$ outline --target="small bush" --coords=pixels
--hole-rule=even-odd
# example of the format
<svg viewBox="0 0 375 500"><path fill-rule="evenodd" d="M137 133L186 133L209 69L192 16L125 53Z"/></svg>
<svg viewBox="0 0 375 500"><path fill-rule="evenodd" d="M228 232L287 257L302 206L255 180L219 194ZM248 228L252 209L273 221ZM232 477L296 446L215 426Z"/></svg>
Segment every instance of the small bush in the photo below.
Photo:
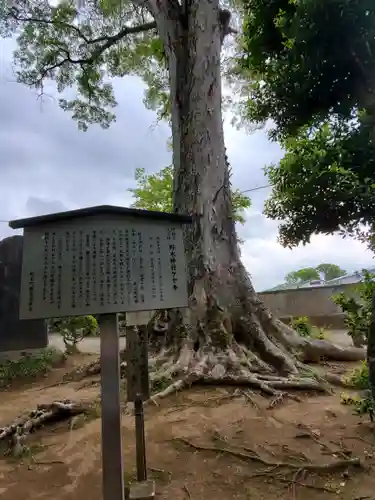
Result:
<svg viewBox="0 0 375 500"><path fill-rule="evenodd" d="M19 379L27 379L36 377L46 373L56 364L57 360L62 360L63 356L55 349L51 348L47 348L42 351L34 355L27 355L15 360L7 360L1 363L0 364L0 387L6 387L13 381Z"/></svg>
<svg viewBox="0 0 375 500"><path fill-rule="evenodd" d="M304 337L311 336L312 334L313 329L310 323L309 322L307 317L298 317L292 319L291 324L292 328L296 330L299 334L300 336Z"/></svg>
<svg viewBox="0 0 375 500"><path fill-rule="evenodd" d="M54 327L56 332L60 333L63 339L67 354L78 352L77 344L86 337L97 333L98 329L98 324L96 319L94 316L88 315L86 316L76 316L64 318L54 321Z"/></svg>
<svg viewBox="0 0 375 500"><path fill-rule="evenodd" d="M354 413L358 415L364 415L368 414L373 421L374 407L372 399L369 394L363 396L359 394L355 395L341 394L341 404L346 405L353 407Z"/></svg>
<svg viewBox="0 0 375 500"><path fill-rule="evenodd" d="M348 329L348 335L351 336L354 345L361 348L366 342L370 326L372 313L372 297L375 290L375 275L363 270L363 280L356 288L359 295L359 300L349 297L342 293L332 297L333 302L340 306L340 307L345 314L345 324Z"/></svg>
<svg viewBox="0 0 375 500"><path fill-rule="evenodd" d="M369 374L367 362L363 361L361 365L352 370L345 378L345 382L349 385L358 390L364 390L369 389Z"/></svg>
<svg viewBox="0 0 375 500"><path fill-rule="evenodd" d="M345 382L359 392L355 395L341 394L341 404L352 406L356 414L360 415L369 414L371 420L373 420L374 408L371 392L369 388L369 373L367 364L364 360L360 366L356 368L345 378Z"/></svg>

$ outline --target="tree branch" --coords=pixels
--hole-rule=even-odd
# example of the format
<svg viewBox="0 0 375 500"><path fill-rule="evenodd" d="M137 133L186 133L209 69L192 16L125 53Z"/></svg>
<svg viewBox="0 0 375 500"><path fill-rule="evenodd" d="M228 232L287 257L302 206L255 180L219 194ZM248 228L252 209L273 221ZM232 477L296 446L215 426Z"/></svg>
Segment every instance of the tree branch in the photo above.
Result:
<svg viewBox="0 0 375 500"><path fill-rule="evenodd" d="M165 45L167 49L170 42L175 42L179 37L183 19L183 12L178 0L131 0L133 4L147 9L154 18L156 23L159 35Z"/></svg>
<svg viewBox="0 0 375 500"><path fill-rule="evenodd" d="M47 68L41 69L41 76L35 84L39 86L44 78L50 73L68 63L84 66L92 64L106 51L128 35L146 32L157 28L155 21L136 26L126 26L116 34L111 36L102 36L90 39L76 26L63 22L56 22L50 19L32 17L19 15L19 10L15 7L10 10L10 16L16 21L21 23L44 24L63 27L74 32L89 46L102 44L94 49L90 56L85 58L73 59L69 51L64 47L58 46L59 50L66 56L53 65Z"/></svg>
<svg viewBox="0 0 375 500"><path fill-rule="evenodd" d="M128 35L146 32L156 28L156 22L151 22L140 25L128 27L124 27L120 32L115 35L106 37L100 37L89 43L99 43L102 41L106 41L103 45L95 50L91 56L89 64L91 63L105 51L114 45L123 38Z"/></svg>
<svg viewBox="0 0 375 500"><path fill-rule="evenodd" d="M230 26L231 17L231 13L229 10L225 9L220 9L219 14L219 19L221 30L221 43L223 43L225 37L230 34L237 34L237 30L236 30Z"/></svg>
<svg viewBox="0 0 375 500"><path fill-rule="evenodd" d="M140 33L149 31L156 28L156 22L151 22L136 26L125 26L120 32L115 35L109 36L103 36L92 39L87 38L83 32L76 26L63 22L56 22L52 20L30 17L28 16L24 17L17 15L18 10L15 8L11 8L11 17L15 20L19 22L39 24L45 24L64 27L77 33L78 35L86 44L91 45L103 42L105 42L102 47L98 48L93 54L101 55L104 51L112 46L127 35ZM82 61L76 61L80 63Z"/></svg>

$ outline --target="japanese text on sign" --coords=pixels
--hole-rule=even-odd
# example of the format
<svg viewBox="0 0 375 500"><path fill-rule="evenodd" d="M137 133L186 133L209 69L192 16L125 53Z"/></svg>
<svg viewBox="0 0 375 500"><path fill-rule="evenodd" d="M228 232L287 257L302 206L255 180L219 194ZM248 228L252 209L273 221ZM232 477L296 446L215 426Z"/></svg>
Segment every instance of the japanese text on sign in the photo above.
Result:
<svg viewBox="0 0 375 500"><path fill-rule="evenodd" d="M138 311L164 308L183 307L187 306L187 282L183 246L182 227L163 222L133 222L117 220L96 221L92 219L56 224L52 227L40 226L25 229L24 242L24 269L22 281L21 317L25 319L116 312Z"/></svg>

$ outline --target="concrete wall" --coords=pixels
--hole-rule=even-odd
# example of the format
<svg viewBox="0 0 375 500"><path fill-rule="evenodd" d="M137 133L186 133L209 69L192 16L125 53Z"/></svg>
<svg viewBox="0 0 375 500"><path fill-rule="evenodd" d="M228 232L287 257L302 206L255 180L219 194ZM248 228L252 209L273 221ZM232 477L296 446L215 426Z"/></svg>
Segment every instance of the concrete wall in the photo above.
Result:
<svg viewBox="0 0 375 500"><path fill-rule="evenodd" d="M286 290L273 291L260 293L259 296L268 308L281 319L286 322L292 317L307 316L313 325L335 328L344 328L344 316L339 307L330 298L342 292L349 296L355 296L355 285L351 284L343 284L329 287L319 286L311 288L305 288Z"/></svg>

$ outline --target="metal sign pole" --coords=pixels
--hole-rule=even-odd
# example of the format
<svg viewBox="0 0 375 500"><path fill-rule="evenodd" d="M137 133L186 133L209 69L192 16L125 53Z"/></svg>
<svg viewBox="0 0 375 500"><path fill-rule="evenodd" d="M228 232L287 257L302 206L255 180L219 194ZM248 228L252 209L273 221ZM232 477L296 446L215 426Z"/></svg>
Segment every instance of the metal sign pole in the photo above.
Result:
<svg viewBox="0 0 375 500"><path fill-rule="evenodd" d="M121 426L120 399L120 369L119 346L119 334L117 314L105 314L99 316L100 334L101 391L102 423L102 470L103 492L103 500L124 500L124 483Z"/></svg>
<svg viewBox="0 0 375 500"><path fill-rule="evenodd" d="M130 500L147 500L155 498L155 481L147 481L145 434L143 401L149 399L150 395L148 364L147 333L147 328L134 326L127 329L127 338L126 342L127 356L127 385L128 401L134 402L135 418L136 450L137 482L131 485L129 496Z"/></svg>
<svg viewBox="0 0 375 500"><path fill-rule="evenodd" d="M136 453L137 475L137 481L141 482L147 480L146 454L145 439L144 416L143 405L143 401L140 399L136 399L134 403L135 413L136 444Z"/></svg>

